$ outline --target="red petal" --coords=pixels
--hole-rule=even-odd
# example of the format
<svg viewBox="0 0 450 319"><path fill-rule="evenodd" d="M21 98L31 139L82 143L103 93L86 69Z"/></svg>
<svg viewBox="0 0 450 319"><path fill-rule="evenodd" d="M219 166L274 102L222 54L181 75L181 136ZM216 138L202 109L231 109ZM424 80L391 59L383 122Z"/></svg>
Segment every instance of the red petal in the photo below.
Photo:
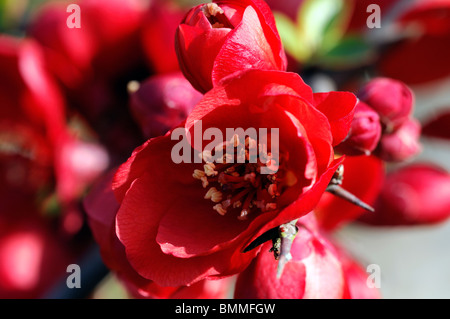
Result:
<svg viewBox="0 0 450 319"><path fill-rule="evenodd" d="M316 103L316 108L326 115L330 123L333 136L333 146L336 146L346 138L350 129L357 101L356 96L351 93L345 92L331 92L327 93L317 93L313 95Z"/></svg>
<svg viewBox="0 0 450 319"><path fill-rule="evenodd" d="M367 283L369 273L365 271L360 264L355 260L346 252L341 247L338 251L338 255L344 272L345 278L349 291L349 298L354 299L380 299L381 297L380 291L377 287L370 288Z"/></svg>
<svg viewBox="0 0 450 319"><path fill-rule="evenodd" d="M214 62L212 73L212 81L215 86L222 78L239 71L247 69L276 70L286 71L286 61L281 61L279 56L280 48L280 41L270 29L264 28L254 8L250 6L245 9L242 21L235 29L231 31L216 58Z"/></svg>
<svg viewBox="0 0 450 319"><path fill-rule="evenodd" d="M235 248L228 249L219 253L202 257L186 258L179 258L164 254L156 240L159 224L166 210L167 206L171 204L171 199L166 197L163 201L159 193L160 181L155 176L146 174L133 183L127 193L118 212L116 219L116 231L120 240L124 244L129 262L138 273L145 278L151 279L161 286L172 286L187 285L208 277L231 275L241 271L245 268L257 252L243 254ZM184 191L190 190L185 184ZM181 192L173 191L178 196Z"/></svg>
<svg viewBox="0 0 450 319"><path fill-rule="evenodd" d="M176 44L176 48L181 70L186 77L191 83L193 87L203 93L208 91L213 87L213 83L211 77L214 62L218 53L222 47L230 30L225 28L217 28L206 31L198 27L191 26L186 24L181 24L178 29L176 35L177 39Z"/></svg>

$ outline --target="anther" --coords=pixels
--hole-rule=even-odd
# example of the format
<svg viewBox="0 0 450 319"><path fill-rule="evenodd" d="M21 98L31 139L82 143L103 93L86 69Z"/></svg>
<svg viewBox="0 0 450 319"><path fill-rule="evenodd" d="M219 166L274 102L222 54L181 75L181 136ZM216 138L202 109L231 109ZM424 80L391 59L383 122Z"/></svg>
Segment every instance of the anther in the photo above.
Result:
<svg viewBox="0 0 450 319"><path fill-rule="evenodd" d="M228 212L227 211L225 208L223 208L222 204L218 204L214 206L213 205L213 209L217 211L219 214L223 216L224 215Z"/></svg>

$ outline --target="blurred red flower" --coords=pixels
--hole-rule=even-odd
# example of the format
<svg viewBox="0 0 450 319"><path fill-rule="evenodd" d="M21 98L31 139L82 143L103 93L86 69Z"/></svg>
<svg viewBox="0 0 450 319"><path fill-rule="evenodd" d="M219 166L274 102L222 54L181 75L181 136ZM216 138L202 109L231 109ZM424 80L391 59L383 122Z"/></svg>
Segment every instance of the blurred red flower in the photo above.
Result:
<svg viewBox="0 0 450 319"><path fill-rule="evenodd" d="M450 177L449 173L434 164L418 163L414 163L403 167L388 174L375 204L375 213L362 215L359 220L374 225L409 225L432 224L441 222L447 219L450 215Z"/></svg>
<svg viewBox="0 0 450 319"><path fill-rule="evenodd" d="M188 115L195 105L200 101L202 94L195 90L192 86L180 72L152 76L141 83L133 83L139 86L135 91L130 94L129 102L131 111L136 121L139 125L145 137L149 138L163 135L168 131L173 128L186 119Z"/></svg>
<svg viewBox="0 0 450 319"><path fill-rule="evenodd" d="M450 54L450 47L448 44L450 40L450 1L446 0L426 0L422 1L417 1L402 14L397 20L400 30L405 30L410 36L396 44L392 45L387 51L382 54L379 63L379 68L382 74L386 76L398 79L410 85L419 85L445 78L450 75L450 64L447 59Z"/></svg>
<svg viewBox="0 0 450 319"><path fill-rule="evenodd" d="M76 254L55 234L44 220L38 217L39 212L35 211L19 212L16 211L17 215L23 216L13 218L0 215L0 298L16 299L31 298L40 298L66 274L66 269L68 265L74 262Z"/></svg>

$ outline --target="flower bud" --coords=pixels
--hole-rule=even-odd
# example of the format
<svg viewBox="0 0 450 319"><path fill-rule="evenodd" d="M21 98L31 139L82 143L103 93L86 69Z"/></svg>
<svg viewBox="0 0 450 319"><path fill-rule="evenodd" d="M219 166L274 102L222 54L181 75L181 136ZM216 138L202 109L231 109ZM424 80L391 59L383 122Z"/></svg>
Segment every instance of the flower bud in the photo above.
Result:
<svg viewBox="0 0 450 319"><path fill-rule="evenodd" d="M181 123L201 98L203 96L194 89L181 73L175 73L171 74L157 75L148 79L141 84L134 82L129 83L129 90L132 91L130 99L130 108L135 119L138 123L145 137L148 138L159 136L164 134L170 129Z"/></svg>
<svg viewBox="0 0 450 319"><path fill-rule="evenodd" d="M390 133L404 123L409 117L412 111L414 100L414 96L412 91L407 85L400 81L388 78L375 78L368 83L359 91L358 96L360 99L371 107L379 114L381 122L384 126L384 131Z"/></svg>
<svg viewBox="0 0 450 319"><path fill-rule="evenodd" d="M442 169L433 165L422 163L416 163L404 167L389 174L386 178L384 185L375 205L375 213L371 214L366 214L361 217L361 221L371 224L380 225L406 225L438 223L446 219L450 216L450 174Z"/></svg>
<svg viewBox="0 0 450 319"><path fill-rule="evenodd" d="M409 159L421 151L421 145L419 141L421 130L420 123L414 119L410 119L401 125L397 130L390 134L384 134L381 138L379 146L375 151L376 155L385 161L392 162L401 162Z"/></svg>
<svg viewBox="0 0 450 319"><path fill-rule="evenodd" d="M287 66L286 56L276 27L274 18L267 4L260 0L247 0L243 1L231 0L223 0L200 5L190 10L178 28L176 36L176 47L180 68L186 77L196 89L204 93L208 91L221 79L237 71L252 68L285 71Z"/></svg>
<svg viewBox="0 0 450 319"><path fill-rule="evenodd" d="M377 146L381 136L381 127L379 115L371 108L366 104L362 102L359 102L356 107L349 134L345 141L339 145L337 149L341 152L347 155L370 155L371 153Z"/></svg>

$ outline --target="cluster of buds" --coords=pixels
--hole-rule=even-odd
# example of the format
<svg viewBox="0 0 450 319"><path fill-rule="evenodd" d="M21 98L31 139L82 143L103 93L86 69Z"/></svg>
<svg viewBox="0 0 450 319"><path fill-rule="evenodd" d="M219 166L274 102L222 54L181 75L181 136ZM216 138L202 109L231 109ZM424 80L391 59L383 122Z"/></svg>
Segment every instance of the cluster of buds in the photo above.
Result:
<svg viewBox="0 0 450 319"><path fill-rule="evenodd" d="M379 77L370 81L361 88L358 93L359 103L355 110L355 115L349 135L345 141L339 145L338 150L343 153L349 155L359 155L363 154L368 155L372 153L387 162L400 162L408 159L417 154L421 149L419 138L421 130L420 124L412 115L414 103L414 95L411 89L407 85L400 81L388 78L383 78Z"/></svg>

